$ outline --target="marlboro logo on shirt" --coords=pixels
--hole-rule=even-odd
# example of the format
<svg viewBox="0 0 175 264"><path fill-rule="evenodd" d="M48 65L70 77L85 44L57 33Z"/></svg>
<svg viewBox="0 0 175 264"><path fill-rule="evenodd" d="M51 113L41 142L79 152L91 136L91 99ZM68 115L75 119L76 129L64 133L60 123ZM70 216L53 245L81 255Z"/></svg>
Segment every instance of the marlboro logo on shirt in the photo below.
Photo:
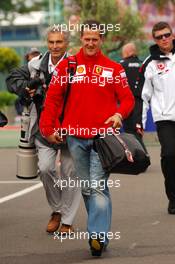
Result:
<svg viewBox="0 0 175 264"><path fill-rule="evenodd" d="M125 71L121 71L120 74L121 78L126 78L126 74Z"/></svg>
<svg viewBox="0 0 175 264"><path fill-rule="evenodd" d="M106 77L111 78L113 74L113 71L115 71L111 68L109 68L103 67L102 77Z"/></svg>
<svg viewBox="0 0 175 264"><path fill-rule="evenodd" d="M120 71L121 83L123 88L127 87L128 86L128 82L125 71Z"/></svg>

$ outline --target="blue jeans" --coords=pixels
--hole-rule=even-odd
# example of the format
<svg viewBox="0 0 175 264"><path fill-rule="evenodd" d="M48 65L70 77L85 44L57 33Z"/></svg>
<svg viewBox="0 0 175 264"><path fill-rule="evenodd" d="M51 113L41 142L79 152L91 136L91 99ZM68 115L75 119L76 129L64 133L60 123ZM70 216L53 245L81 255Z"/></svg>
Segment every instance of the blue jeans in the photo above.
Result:
<svg viewBox="0 0 175 264"><path fill-rule="evenodd" d="M94 151L93 146L93 139L84 139L78 138L71 136L67 136L67 141L69 149L75 164L76 172L79 178L81 185L82 189L82 193L88 215L87 229L91 237L93 233L97 234L104 235L105 244L108 243L107 234L109 232L111 225L112 205L109 190L107 184L109 174L104 172L98 154Z"/></svg>

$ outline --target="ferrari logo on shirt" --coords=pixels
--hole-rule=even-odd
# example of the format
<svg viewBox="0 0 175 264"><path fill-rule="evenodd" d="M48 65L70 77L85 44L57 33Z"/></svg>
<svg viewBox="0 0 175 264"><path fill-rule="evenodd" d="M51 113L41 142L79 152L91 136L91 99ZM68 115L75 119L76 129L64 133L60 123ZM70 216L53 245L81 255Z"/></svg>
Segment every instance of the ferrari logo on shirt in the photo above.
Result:
<svg viewBox="0 0 175 264"><path fill-rule="evenodd" d="M76 75L79 75L86 74L86 70L85 65L78 65L76 71Z"/></svg>
<svg viewBox="0 0 175 264"><path fill-rule="evenodd" d="M102 66L96 65L95 65L93 70L93 74L100 75L102 74L103 68Z"/></svg>

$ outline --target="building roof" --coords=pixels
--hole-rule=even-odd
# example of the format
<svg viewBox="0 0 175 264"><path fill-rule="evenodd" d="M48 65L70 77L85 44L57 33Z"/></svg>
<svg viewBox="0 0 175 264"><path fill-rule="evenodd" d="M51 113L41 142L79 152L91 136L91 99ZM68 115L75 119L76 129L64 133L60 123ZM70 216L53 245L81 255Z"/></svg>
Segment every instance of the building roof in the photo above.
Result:
<svg viewBox="0 0 175 264"><path fill-rule="evenodd" d="M46 12L42 11L35 11L25 14L16 14L14 19L12 23L12 25L18 26L29 25L36 25L42 23L43 23L44 19L46 15ZM6 26L10 25L10 22L6 20L3 20L0 22L1 26Z"/></svg>

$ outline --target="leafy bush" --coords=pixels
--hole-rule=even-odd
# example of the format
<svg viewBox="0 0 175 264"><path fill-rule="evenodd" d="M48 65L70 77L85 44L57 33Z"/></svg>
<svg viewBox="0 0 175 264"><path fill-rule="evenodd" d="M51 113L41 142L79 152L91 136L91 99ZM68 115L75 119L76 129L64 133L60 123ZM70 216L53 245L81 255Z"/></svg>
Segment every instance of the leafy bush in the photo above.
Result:
<svg viewBox="0 0 175 264"><path fill-rule="evenodd" d="M13 105L17 97L15 94L12 94L6 91L1 91L0 94L0 109L2 109L6 106L8 106Z"/></svg>
<svg viewBox="0 0 175 264"><path fill-rule="evenodd" d="M8 72L12 69L18 67L20 63L20 58L14 49L6 47L0 47L0 72Z"/></svg>

